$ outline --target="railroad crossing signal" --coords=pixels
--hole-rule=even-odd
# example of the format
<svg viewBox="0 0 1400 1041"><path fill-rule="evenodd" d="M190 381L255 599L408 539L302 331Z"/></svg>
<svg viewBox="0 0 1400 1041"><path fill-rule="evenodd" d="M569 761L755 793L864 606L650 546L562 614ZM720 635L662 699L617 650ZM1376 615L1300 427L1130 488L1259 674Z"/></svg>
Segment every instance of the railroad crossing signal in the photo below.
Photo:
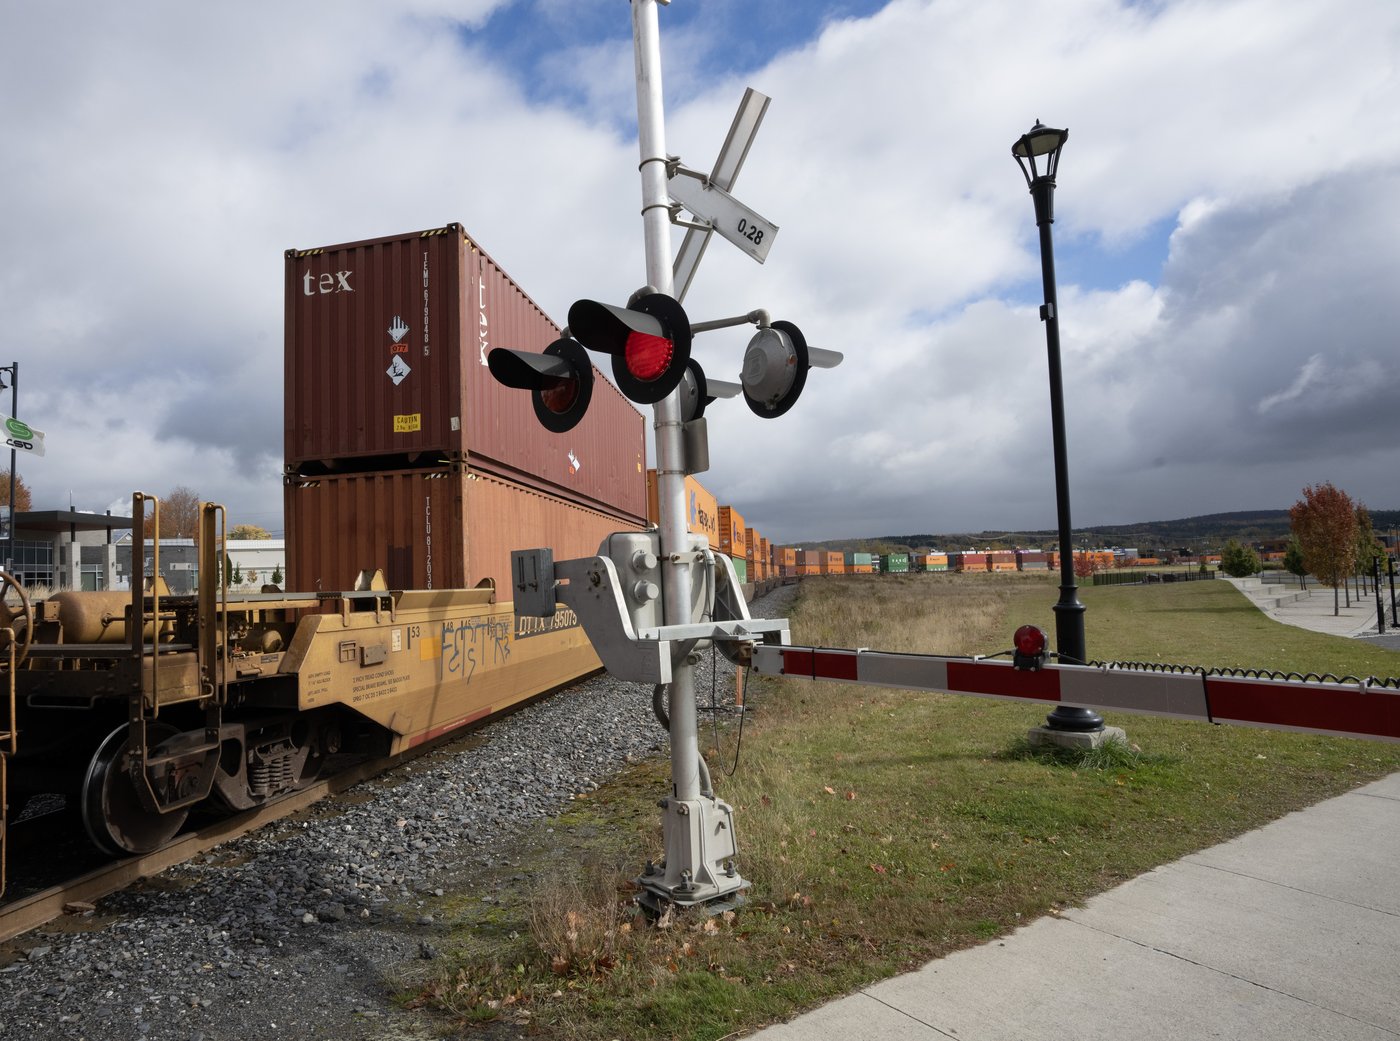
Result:
<svg viewBox="0 0 1400 1041"><path fill-rule="evenodd" d="M488 353L488 369L497 381L508 387L530 390L536 416L545 428L556 433L568 432L581 420L591 400L594 370L585 350L573 338L561 338L553 342L541 353L495 348Z"/></svg>

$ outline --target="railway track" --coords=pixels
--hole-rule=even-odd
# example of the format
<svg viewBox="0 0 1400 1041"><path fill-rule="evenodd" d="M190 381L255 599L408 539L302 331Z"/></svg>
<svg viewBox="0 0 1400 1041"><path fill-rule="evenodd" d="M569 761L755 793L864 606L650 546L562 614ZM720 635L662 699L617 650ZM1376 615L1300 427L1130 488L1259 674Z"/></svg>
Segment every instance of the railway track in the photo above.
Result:
<svg viewBox="0 0 1400 1041"><path fill-rule="evenodd" d="M316 803L441 748L471 738L471 732L451 735L405 754L362 762L253 810L215 820L181 834L174 841L149 854L112 860L83 873L0 902L0 944L60 918L71 905L90 904L269 824L291 817ZM31 844L24 840L25 824L42 828L45 818L11 824L11 837L22 850ZM45 849L27 851L29 856L43 856Z"/></svg>

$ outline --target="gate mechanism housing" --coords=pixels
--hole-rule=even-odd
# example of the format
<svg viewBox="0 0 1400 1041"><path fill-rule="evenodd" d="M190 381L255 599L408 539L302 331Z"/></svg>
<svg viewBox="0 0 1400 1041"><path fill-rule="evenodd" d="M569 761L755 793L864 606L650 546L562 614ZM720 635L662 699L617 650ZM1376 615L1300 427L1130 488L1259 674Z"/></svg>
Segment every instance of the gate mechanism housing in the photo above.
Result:
<svg viewBox="0 0 1400 1041"><path fill-rule="evenodd" d="M607 670L617 678L653 684L670 684L672 665L693 651L715 646L732 661L747 664L757 643L784 645L791 643L787 619L751 619L734 567L727 557L712 551L705 536L690 534L684 558L691 577L691 606L689 623L665 625L663 615L665 568L661 559L659 531L614 533L601 542L598 556L555 562L549 549L518 550L511 553L516 616L553 617L560 602L574 611Z"/></svg>

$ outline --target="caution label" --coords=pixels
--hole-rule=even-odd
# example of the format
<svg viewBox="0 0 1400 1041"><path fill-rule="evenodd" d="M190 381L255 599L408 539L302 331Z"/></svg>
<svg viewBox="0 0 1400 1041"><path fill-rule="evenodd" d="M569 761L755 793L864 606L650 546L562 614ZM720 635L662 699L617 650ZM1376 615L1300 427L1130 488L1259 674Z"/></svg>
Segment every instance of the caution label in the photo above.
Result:
<svg viewBox="0 0 1400 1041"><path fill-rule="evenodd" d="M394 433L416 432L421 430L421 414L411 414L407 415L394 415Z"/></svg>

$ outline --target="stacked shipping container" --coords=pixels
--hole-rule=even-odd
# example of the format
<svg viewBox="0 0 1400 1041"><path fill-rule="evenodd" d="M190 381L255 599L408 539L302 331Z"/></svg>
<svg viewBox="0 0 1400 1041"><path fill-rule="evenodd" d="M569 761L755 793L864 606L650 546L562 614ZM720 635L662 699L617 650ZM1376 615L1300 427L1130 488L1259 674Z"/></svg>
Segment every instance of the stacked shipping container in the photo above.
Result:
<svg viewBox="0 0 1400 1041"><path fill-rule="evenodd" d="M686 525L689 532L706 536L711 548L718 551L720 547L719 528L719 507L716 499L692 475L684 478L684 490L686 506ZM647 474L647 520L653 524L659 524L659 505L655 469L648 469Z"/></svg>
<svg viewBox="0 0 1400 1041"><path fill-rule="evenodd" d="M856 574L869 574L875 571L875 559L872 554L861 552L846 552L844 558L847 573Z"/></svg>
<svg viewBox="0 0 1400 1041"><path fill-rule="evenodd" d="M1017 571L1017 559L1014 551L993 551L987 554L987 570L994 572Z"/></svg>
<svg viewBox="0 0 1400 1041"><path fill-rule="evenodd" d="M1015 553L1018 569L1024 571L1043 571L1049 568L1050 554L1040 551L1017 550Z"/></svg>
<svg viewBox="0 0 1400 1041"><path fill-rule="evenodd" d="M537 422L527 394L501 387L486 371L486 352L495 345L539 351L560 335L552 321L456 224L430 231L286 253L285 408L285 495L289 585L301 590L350 588L361 570L381 568L394 588L466 588L489 580L510 589L509 549L550 546L558 559L591 554L609 531L640 527L646 515L645 428L642 415L596 369L592 402L582 422L567 434L551 434Z"/></svg>
<svg viewBox="0 0 1400 1041"><path fill-rule="evenodd" d="M880 570L885 573L909 573L911 565L909 553L893 553L891 554L881 554L879 558L880 562Z"/></svg>

